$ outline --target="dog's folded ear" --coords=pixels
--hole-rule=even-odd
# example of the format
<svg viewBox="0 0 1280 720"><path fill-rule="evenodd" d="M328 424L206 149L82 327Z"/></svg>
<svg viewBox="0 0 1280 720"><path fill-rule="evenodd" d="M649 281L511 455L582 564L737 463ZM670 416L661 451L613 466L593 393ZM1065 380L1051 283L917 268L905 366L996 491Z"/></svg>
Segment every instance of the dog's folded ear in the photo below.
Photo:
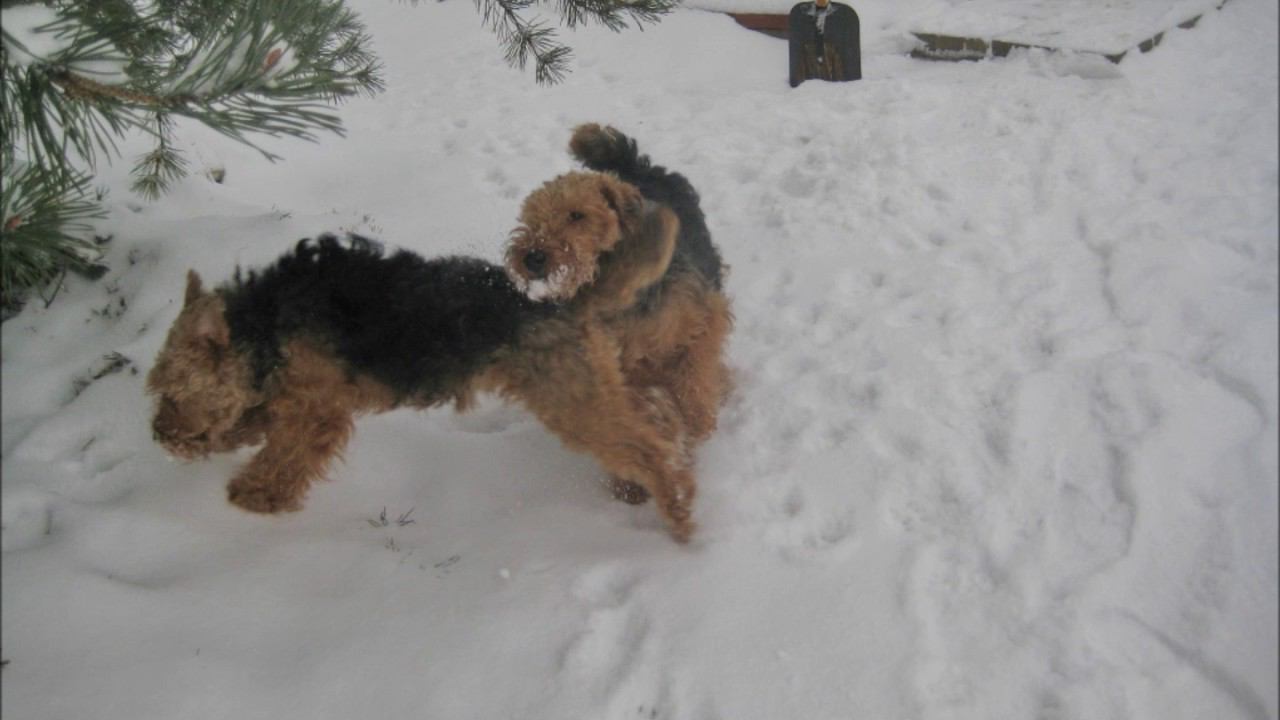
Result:
<svg viewBox="0 0 1280 720"><path fill-rule="evenodd" d="M617 216L625 235L634 232L637 226L641 222L645 201L640 191L635 186L617 179L611 176L601 175L601 192L609 206Z"/></svg>
<svg viewBox="0 0 1280 720"><path fill-rule="evenodd" d="M612 250L600 256L598 273L594 282L582 291L580 299L596 312L616 312L634 305L640 292L657 282L666 274L673 257L680 226L678 218L671 209L659 203L642 200L635 228L626 234Z"/></svg>
<svg viewBox="0 0 1280 720"><path fill-rule="evenodd" d="M642 283L645 287L655 282L665 274L673 256L680 228L679 218L669 207L657 202L643 200L638 226L633 234L625 238L614 254L622 254L635 269L636 273L646 278Z"/></svg>

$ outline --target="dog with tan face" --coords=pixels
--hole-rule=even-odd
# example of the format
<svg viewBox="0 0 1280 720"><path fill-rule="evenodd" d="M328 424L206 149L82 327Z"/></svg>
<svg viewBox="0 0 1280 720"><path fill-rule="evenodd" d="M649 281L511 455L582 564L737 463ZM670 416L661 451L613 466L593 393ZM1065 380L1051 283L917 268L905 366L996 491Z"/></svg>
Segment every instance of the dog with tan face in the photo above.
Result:
<svg viewBox="0 0 1280 720"><path fill-rule="evenodd" d="M513 282L532 299L570 300L596 277L599 256L611 251L640 218L644 201L638 189L612 176L599 173L574 172L558 177L524 200L520 218L522 222L512 233L506 252L506 264Z"/></svg>
<svg viewBox="0 0 1280 720"><path fill-rule="evenodd" d="M549 181L526 198L505 254L506 269L516 287L532 299L553 299L569 310L554 323L536 323L522 330L519 353L496 363L494 388L523 403L569 446L592 453L610 474L616 496L639 504L653 495L674 536L683 542L693 533L692 506L696 490L692 450L712 433L731 381L721 354L733 321L729 303L721 288L724 268L705 224L697 194L683 176L658 167L638 153L635 142L615 129L592 124L576 129L569 150L592 171L568 173ZM655 247L629 239L653 234L642 228L662 222L677 229L668 262L654 278L638 268L657 269L655 262L620 260L635 248ZM626 272L601 273L605 267L630 267Z"/></svg>
<svg viewBox="0 0 1280 720"><path fill-rule="evenodd" d="M152 427L155 439L177 458L192 459L262 443L262 447L228 484L229 501L249 511L271 513L300 509L310 484L324 477L331 461L339 455L353 432L355 416L405 406L422 408L451 403L465 408L471 398L472 384L514 340L521 325L552 314L555 308L530 301L513 287L500 268L477 259L455 257L426 260L404 250L387 257L376 243L354 236L344 242L328 236L303 241L273 264L208 291L194 270L188 274L183 306L147 378L148 391L157 399Z"/></svg>

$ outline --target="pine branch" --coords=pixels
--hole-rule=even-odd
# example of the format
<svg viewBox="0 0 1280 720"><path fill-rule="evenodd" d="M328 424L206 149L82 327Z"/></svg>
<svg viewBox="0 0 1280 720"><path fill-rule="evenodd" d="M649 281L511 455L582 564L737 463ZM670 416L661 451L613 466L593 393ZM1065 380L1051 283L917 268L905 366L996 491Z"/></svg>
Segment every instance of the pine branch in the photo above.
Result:
<svg viewBox="0 0 1280 720"><path fill-rule="evenodd" d="M572 28L591 22L599 24L615 32L619 32L626 28L628 19L640 27L645 23L657 22L661 16L671 11L676 5L675 0L558 0L557 9L567 27Z"/></svg>
<svg viewBox="0 0 1280 720"><path fill-rule="evenodd" d="M187 163L180 152L172 146L172 122L166 113L155 113L155 129L156 145L154 149L140 158L132 173L135 179L131 189L149 200L155 200L168 191L173 183L187 174Z"/></svg>
<svg viewBox="0 0 1280 720"><path fill-rule="evenodd" d="M133 127L145 129L157 113L190 117L234 139L256 148L270 160L278 157L249 140L251 135L292 136L315 141L319 132L344 133L339 117L326 105L360 93L373 94L383 90L380 62L366 49L369 39L358 19L338 2L314 0L245 0L212 4L169 1L169 17L147 16L152 39L134 47L159 48L155 56L128 58L117 50L114 38L138 32L136 25L127 30L118 17L90 28L77 21L94 16L79 2L44 30L68 37L69 46L52 57L37 58L28 66L15 68L13 81L5 80L5 129L24 127L24 138L5 137L6 145L20 145L38 164L54 167L63 175L74 171L67 149L92 169L99 151L115 155L114 139ZM213 26L184 44L175 31L191 24L196 16ZM20 40L5 32L5 52L27 51ZM24 123L10 123L10 108Z"/></svg>
<svg viewBox="0 0 1280 720"><path fill-rule="evenodd" d="M524 70L529 59L533 58L535 66L535 80L540 84L553 84L562 80L567 73L572 50L556 41L556 33L542 22L528 22L519 13L520 7L529 4L518 0L484 0L486 24L496 33L504 48L506 63Z"/></svg>
<svg viewBox="0 0 1280 720"><path fill-rule="evenodd" d="M539 0L474 0L476 9L480 13L482 25L495 34L503 47L504 58L508 64L523 70L531 58L534 63L535 80L540 84L552 84L562 81L568 72L573 51L559 41L555 30L539 19L529 20L523 15L539 6ZM572 29L587 23L599 24L615 32L625 29L629 21L642 28L643 24L656 22L676 6L678 0L555 0L553 7L564 26Z"/></svg>
<svg viewBox="0 0 1280 720"><path fill-rule="evenodd" d="M321 132L344 133L333 104L359 94L375 94L383 89L380 61L369 49L370 39L359 19L338 0L48 0L44 3L4 1L5 23L0 29L0 168L4 175L3 223L0 239L5 304L65 269L88 268L94 246L77 237L91 232L88 222L104 213L89 197L88 182L99 158L118 158L117 140L138 129L156 139L154 149L139 158L133 170L135 191L154 200L187 172L187 164L173 143L173 117L188 117L255 149L272 161L278 157L256 143L261 136L315 139Z"/></svg>
<svg viewBox="0 0 1280 720"><path fill-rule="evenodd" d="M90 221L106 217L101 205L90 198L90 177L81 173L60 187L48 185L39 168L29 165L15 168L5 157L3 185L0 191L0 267L0 301L6 308L21 302L23 293L48 282L65 269L88 270L97 258L97 247L82 238L92 232Z"/></svg>
<svg viewBox="0 0 1280 720"><path fill-rule="evenodd" d="M38 167L47 168L57 182L68 183L78 172L77 159L93 168L97 151L115 152L114 139L122 135L131 124L131 120L112 107L79 102L81 95L60 89L56 81L57 70L52 71L38 62L22 65L14 62L13 54L28 52L24 44L5 29L2 34L0 57L4 70L0 91L3 102L0 117L3 121L3 148L7 151L18 149ZM101 45L89 44L80 48L84 52L71 57L88 63L97 62L103 58Z"/></svg>

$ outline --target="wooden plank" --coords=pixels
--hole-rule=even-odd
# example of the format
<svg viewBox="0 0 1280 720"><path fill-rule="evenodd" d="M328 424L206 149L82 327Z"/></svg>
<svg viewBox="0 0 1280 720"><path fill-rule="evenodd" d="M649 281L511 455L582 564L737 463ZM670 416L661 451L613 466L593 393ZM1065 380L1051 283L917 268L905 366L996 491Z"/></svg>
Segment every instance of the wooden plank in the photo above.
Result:
<svg viewBox="0 0 1280 720"><path fill-rule="evenodd" d="M1131 51L1147 52L1159 45L1168 31L1174 28L1190 29L1208 12L1221 8L1228 0L962 0L944 13L920 22L930 28L911 32L922 43L911 52L914 57L937 60L976 60L988 57L1004 57L1017 48L1094 53L1118 64ZM743 27L783 39L787 38L787 13L729 12L730 16Z"/></svg>
<svg viewBox="0 0 1280 720"><path fill-rule="evenodd" d="M943 60L966 60L1007 56L1013 49L1037 49L1098 54L1117 64L1132 50L1147 52L1159 45L1169 29L1193 27L1205 13L1221 8L1228 0L1113 0L1101 3L1084 0L1029 0L1014 4L1006 0L969 0L944 15L931 19L938 29L912 31L922 44L911 53L915 57Z"/></svg>
<svg viewBox="0 0 1280 720"><path fill-rule="evenodd" d="M788 37L787 27L788 23L788 15L771 13L729 13L737 23L749 29L758 31L776 37L784 39Z"/></svg>

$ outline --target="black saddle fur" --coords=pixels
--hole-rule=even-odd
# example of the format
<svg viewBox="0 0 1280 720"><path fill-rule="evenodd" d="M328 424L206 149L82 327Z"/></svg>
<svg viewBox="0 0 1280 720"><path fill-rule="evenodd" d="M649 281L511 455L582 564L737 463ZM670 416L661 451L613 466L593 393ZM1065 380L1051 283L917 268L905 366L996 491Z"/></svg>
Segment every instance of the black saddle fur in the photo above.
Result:
<svg viewBox="0 0 1280 720"><path fill-rule="evenodd" d="M380 244L353 234L345 244L330 234L314 240L302 239L294 249L266 268L244 274L238 269L232 281L218 289L226 305L225 315L236 350L249 354L258 387L282 362L282 347L292 337L303 336L325 343L355 373L367 373L393 389L400 401L412 400L429 404L449 399L460 384L487 365L497 351L513 342L522 324L555 311L551 305L535 303L516 290L501 267L476 258L452 257L426 259L403 249L385 257Z"/></svg>

